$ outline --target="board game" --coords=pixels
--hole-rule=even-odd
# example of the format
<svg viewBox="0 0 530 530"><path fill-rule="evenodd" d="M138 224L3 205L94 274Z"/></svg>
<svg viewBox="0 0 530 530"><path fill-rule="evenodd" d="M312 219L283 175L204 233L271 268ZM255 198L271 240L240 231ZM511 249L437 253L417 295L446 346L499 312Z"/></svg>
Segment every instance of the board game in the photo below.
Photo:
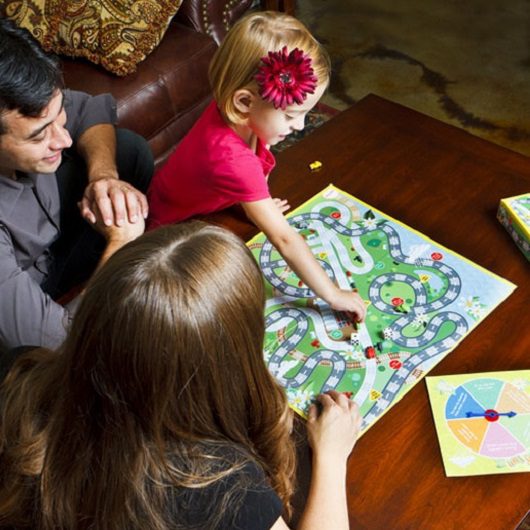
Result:
<svg viewBox="0 0 530 530"><path fill-rule="evenodd" d="M460 341L512 292L515 286L434 242L425 236L387 216L359 200L330 185L288 216L288 222L302 235L329 276L342 288L356 288L368 306L366 322L355 327L343 314L333 311L323 300L316 298L288 267L283 259L262 233L247 243L264 274L266 286L266 332L264 346L264 357L270 371L286 390L291 407L304 417L315 396L330 389L346 392L358 403L363 417L363 433L424 376L426 372L457 346Z"/></svg>
<svg viewBox="0 0 530 530"><path fill-rule="evenodd" d="M510 372L495 372L472 374L426 377L426 381L434 419L447 477L522 472L530 472L530 369Z"/></svg>

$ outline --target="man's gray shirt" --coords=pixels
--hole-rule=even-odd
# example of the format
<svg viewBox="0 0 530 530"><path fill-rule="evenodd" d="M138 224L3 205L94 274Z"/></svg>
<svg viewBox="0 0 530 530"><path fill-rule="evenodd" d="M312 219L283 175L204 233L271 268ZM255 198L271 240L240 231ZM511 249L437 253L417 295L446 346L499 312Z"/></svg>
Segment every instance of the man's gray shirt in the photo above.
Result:
<svg viewBox="0 0 530 530"><path fill-rule="evenodd" d="M19 174L16 180L0 174L0 346L10 348L22 345L42 346L54 348L63 342L71 317L69 311L52 300L40 287L47 277L51 266L50 246L60 235L59 217L60 211L59 193L55 174ZM72 137L74 144L84 131L96 124L116 122L116 107L114 99L108 94L92 97L84 93L65 90L66 128Z"/></svg>

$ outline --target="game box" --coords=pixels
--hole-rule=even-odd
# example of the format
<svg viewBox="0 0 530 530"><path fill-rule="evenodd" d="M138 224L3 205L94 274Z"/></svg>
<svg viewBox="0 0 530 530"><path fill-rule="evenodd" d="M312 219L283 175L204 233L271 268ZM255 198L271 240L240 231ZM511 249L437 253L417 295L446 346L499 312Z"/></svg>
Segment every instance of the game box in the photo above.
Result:
<svg viewBox="0 0 530 530"><path fill-rule="evenodd" d="M530 193L526 193L521 195L503 199L500 202L497 214L497 218L509 233L514 241L525 256L530 262Z"/></svg>

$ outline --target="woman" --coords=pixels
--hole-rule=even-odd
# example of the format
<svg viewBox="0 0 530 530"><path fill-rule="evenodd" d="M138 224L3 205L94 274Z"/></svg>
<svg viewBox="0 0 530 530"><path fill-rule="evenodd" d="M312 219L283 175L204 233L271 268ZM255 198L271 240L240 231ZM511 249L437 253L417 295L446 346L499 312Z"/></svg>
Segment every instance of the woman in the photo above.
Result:
<svg viewBox="0 0 530 530"><path fill-rule="evenodd" d="M292 417L282 390L269 374L262 359L264 294L261 273L247 248L236 236L222 229L196 222L154 230L132 242L113 255L89 283L65 343L59 351L36 350L19 359L2 385L0 456L0 521L4 527L54 529L287 528L281 513L289 514L296 454L290 436ZM358 410L343 396L336 393L321 397L322 413L313 408L307 426L314 451L315 475L300 528L322 528L321 517L334 528L347 527L344 481L347 456L354 444L359 426Z"/></svg>

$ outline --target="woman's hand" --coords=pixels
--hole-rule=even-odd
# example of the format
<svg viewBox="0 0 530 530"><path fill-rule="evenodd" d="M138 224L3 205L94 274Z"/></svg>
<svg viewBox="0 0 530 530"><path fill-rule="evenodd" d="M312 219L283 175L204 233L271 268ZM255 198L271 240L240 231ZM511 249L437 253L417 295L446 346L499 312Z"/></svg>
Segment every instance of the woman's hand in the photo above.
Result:
<svg viewBox="0 0 530 530"><path fill-rule="evenodd" d="M354 446L360 430L361 420L358 405L339 392L333 390L319 396L317 398L321 406L320 414L316 404L311 405L307 422L308 438L314 454L318 458L333 459L338 462L346 461Z"/></svg>

